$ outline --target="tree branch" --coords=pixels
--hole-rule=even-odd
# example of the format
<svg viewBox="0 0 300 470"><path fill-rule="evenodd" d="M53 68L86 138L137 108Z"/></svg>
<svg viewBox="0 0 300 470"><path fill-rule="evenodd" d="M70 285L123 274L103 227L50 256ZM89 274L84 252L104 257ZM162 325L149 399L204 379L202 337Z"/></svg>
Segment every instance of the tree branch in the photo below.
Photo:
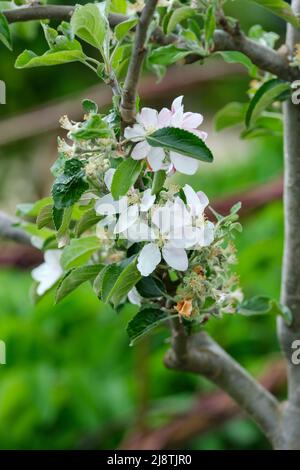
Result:
<svg viewBox="0 0 300 470"><path fill-rule="evenodd" d="M279 440L278 429L280 417L280 409L277 400L261 385L253 378L233 359L216 343L205 333L201 332L194 335L183 337L183 331L177 328L173 333L172 349L167 354L165 361L166 366L173 369L201 374L225 391L255 420L275 448L279 446ZM183 346L184 341L187 344Z"/></svg>
<svg viewBox="0 0 300 470"><path fill-rule="evenodd" d="M129 123L134 121L136 101L136 92L143 62L146 52L145 45L149 26L153 16L158 0L148 0L142 12L136 31L132 54L127 74L124 85L121 106L121 115L124 122Z"/></svg>
<svg viewBox="0 0 300 470"><path fill-rule="evenodd" d="M31 245L31 240L29 235L21 229L13 226L19 220L8 215L1 211L0 212L0 237L14 241L22 244Z"/></svg>

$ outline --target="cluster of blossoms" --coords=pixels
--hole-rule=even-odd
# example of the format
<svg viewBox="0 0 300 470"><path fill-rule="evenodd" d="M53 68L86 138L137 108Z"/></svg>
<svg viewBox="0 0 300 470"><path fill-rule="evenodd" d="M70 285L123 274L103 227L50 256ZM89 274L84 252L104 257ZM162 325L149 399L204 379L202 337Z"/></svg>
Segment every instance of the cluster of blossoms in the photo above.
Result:
<svg viewBox="0 0 300 470"><path fill-rule="evenodd" d="M152 146L146 138L161 129L182 129L203 143L208 135L198 128L204 119L199 113L184 112L181 96L174 100L170 109L164 108L159 112L149 108L142 108L133 126L125 128L123 140L111 115L103 117L95 111L87 113L84 123L75 123L64 117L60 123L68 132L68 141L59 140L59 157L52 170L56 178L52 191L55 209L65 214L66 208L76 207L84 212L84 218L91 210L93 223L88 226L88 236L95 235L99 238L99 245L88 262L88 266L97 263L104 267L113 264L118 269L130 262L133 256L138 279L159 279L166 287L171 281L173 291L167 294L173 296L173 311L187 319L203 321L210 315L233 312L240 295L236 278L231 274L230 265L234 260L233 248L226 241L232 219L227 224L210 222L205 213L210 201L203 192L197 192L187 183L182 188L165 181L165 177L178 172L189 175L194 174L198 168L198 159L187 156L167 146ZM69 248L64 246L65 236L62 243L45 253L45 262L33 270L32 275L38 284L37 293L41 296L66 275L61 262L62 253ZM120 164L128 159L145 161L140 168L140 172L128 187L119 197L115 197L113 188L120 175ZM145 301L138 283L125 292L130 302L141 306ZM157 173L164 174L160 187L153 191L153 183ZM70 215L69 238L73 239L72 220ZM66 205L65 190L72 199L73 207L68 201ZM158 305L162 305L162 299L157 298Z"/></svg>

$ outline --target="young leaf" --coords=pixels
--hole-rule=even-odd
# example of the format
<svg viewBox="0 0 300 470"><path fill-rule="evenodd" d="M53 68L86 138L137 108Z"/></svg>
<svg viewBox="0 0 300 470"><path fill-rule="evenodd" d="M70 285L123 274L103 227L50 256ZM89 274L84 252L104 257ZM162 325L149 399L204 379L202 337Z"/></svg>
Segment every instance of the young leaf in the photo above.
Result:
<svg viewBox="0 0 300 470"><path fill-rule="evenodd" d="M154 147L162 147L169 150L174 151L186 156L206 162L213 162L213 155L202 139L191 133L185 130L177 128L166 127L158 130L146 137L149 144Z"/></svg>
<svg viewBox="0 0 300 470"><path fill-rule="evenodd" d="M244 122L248 104L236 102L232 102L227 105L223 108L217 112L214 118L214 127L217 132Z"/></svg>
<svg viewBox="0 0 300 470"><path fill-rule="evenodd" d="M107 33L107 21L101 13L99 8L97 4L90 3L82 6L77 6L72 16L71 21L71 26L74 34L78 37L96 48L100 50L102 48L106 33Z"/></svg>
<svg viewBox="0 0 300 470"><path fill-rule="evenodd" d="M53 204L47 204L46 206L42 207L38 215L36 222L38 229L40 229L46 226L51 223L52 223L53 219L52 218Z"/></svg>
<svg viewBox="0 0 300 470"><path fill-rule="evenodd" d="M129 31L137 25L138 19L134 18L135 19L129 19L118 24L115 28L115 34L118 41L122 41Z"/></svg>
<svg viewBox="0 0 300 470"><path fill-rule="evenodd" d="M296 16L295 16L291 7L286 1L282 0L251 0L258 4L273 12L276 15L282 18L296 27L299 27L299 22Z"/></svg>
<svg viewBox="0 0 300 470"><path fill-rule="evenodd" d="M94 208L93 208L84 212L84 213L77 223L75 231L77 237L79 237L87 230L96 224L101 220L102 216L98 216L95 211Z"/></svg>
<svg viewBox="0 0 300 470"><path fill-rule="evenodd" d="M100 246L100 242L98 238L94 236L91 236L78 239L72 239L69 245L64 248L61 258L61 263L62 267L66 270L72 267L79 266L87 262L91 256L95 251L99 250Z"/></svg>
<svg viewBox="0 0 300 470"><path fill-rule="evenodd" d="M288 307L284 306L275 300L265 296L257 296L245 301L241 303L236 312L244 316L261 315L270 314L281 315L288 324L291 324L292 320L292 314Z"/></svg>
<svg viewBox="0 0 300 470"><path fill-rule="evenodd" d="M154 49L151 53L148 58L149 62L154 65L162 65L167 66L179 61L186 57L188 55L194 52L191 50L179 48L175 45L171 44L172 45L164 46Z"/></svg>
<svg viewBox="0 0 300 470"><path fill-rule="evenodd" d="M166 171L162 170L160 170L156 172L155 171L153 179L152 188L151 194L154 195L158 194L159 192L162 188L165 182L166 178Z"/></svg>
<svg viewBox="0 0 300 470"><path fill-rule="evenodd" d="M121 196L125 195L132 186L133 186L141 172L143 164L142 161L135 160L128 158L121 163L118 167L113 177L111 188L111 192L113 196L116 201Z"/></svg>
<svg viewBox="0 0 300 470"><path fill-rule="evenodd" d="M141 275L136 266L136 258L124 268L114 280L116 282L112 283L110 281L110 289L107 289L107 286L105 284L105 274L102 285L102 299L106 302L112 301L114 307L117 307L121 301L125 298L129 292L136 284L141 278ZM105 293L105 298L103 297Z"/></svg>
<svg viewBox="0 0 300 470"><path fill-rule="evenodd" d="M56 295L56 303L60 302L64 298L82 284L87 281L93 281L99 273L103 268L103 265L87 265L89 266L84 266L77 268L73 268L69 271L66 274L61 280L57 288Z"/></svg>
<svg viewBox="0 0 300 470"><path fill-rule="evenodd" d="M36 67L43 66L47 66L60 65L66 63L78 61L82 61L85 57L82 51L74 49L76 50L68 50L55 52L51 51L47 51L43 56L37 56L33 51L26 50L19 55L15 63L15 67L19 69Z"/></svg>
<svg viewBox="0 0 300 470"><path fill-rule="evenodd" d="M18 204L17 206L17 210L16 212L18 216L37 217L42 209L44 207L50 204L53 202L51 197L46 197L41 199L34 203L28 203Z"/></svg>
<svg viewBox="0 0 300 470"><path fill-rule="evenodd" d="M110 132L108 128L107 123L102 119L100 115L96 114L92 114L88 120L84 122L82 126L77 130L72 133L72 137L78 140L88 140L98 138L105 138L110 136Z"/></svg>
<svg viewBox="0 0 300 470"><path fill-rule="evenodd" d="M173 32L176 28L178 24L190 17L195 15L196 12L194 8L187 6L182 6L184 7L177 8L170 16L167 28L167 34L169 34Z"/></svg>
<svg viewBox="0 0 300 470"><path fill-rule="evenodd" d="M11 50L13 49L11 35L8 22L6 18L2 12L0 10L0 42L2 42L7 48Z"/></svg>
<svg viewBox="0 0 300 470"><path fill-rule="evenodd" d="M248 57L244 54L238 51L219 51L215 53L221 55L224 61L228 63L238 63L243 65L247 68L250 75L254 77L256 76L257 72L257 68Z"/></svg>
<svg viewBox="0 0 300 470"><path fill-rule="evenodd" d="M96 114L98 111L98 105L93 101L88 99L84 99L82 102L82 106L85 112L89 114Z"/></svg>
<svg viewBox="0 0 300 470"><path fill-rule="evenodd" d="M211 4L208 8L205 16L204 33L205 40L206 46L209 50L209 48L213 42L213 36L216 28L215 5Z"/></svg>
<svg viewBox="0 0 300 470"><path fill-rule="evenodd" d="M290 86L287 82L277 79L271 79L260 87L252 99L249 105L246 115L246 119L245 119L247 127L252 126L255 122L260 114L267 108L278 98L285 92L289 90Z"/></svg>
<svg viewBox="0 0 300 470"><path fill-rule="evenodd" d="M149 306L145 306L142 310L140 310L137 314L128 324L127 328L127 332L130 339L130 346L132 346L136 341L140 339L144 336L149 333L156 327L162 323L177 315L169 316L159 308L154 305Z"/></svg>
<svg viewBox="0 0 300 470"><path fill-rule="evenodd" d="M83 163L79 160L75 158L66 160L63 173L58 176L55 181L52 188L52 194L54 202L56 209L61 209L72 206L76 202L79 200L84 191L88 189L88 183L84 179L85 173Z"/></svg>
<svg viewBox="0 0 300 470"><path fill-rule="evenodd" d="M101 278L99 284L99 289L101 297L101 298L105 303L109 301L110 295L111 292L120 275L122 272L122 268L119 266L115 264L111 264L111 265L106 266L101 274Z"/></svg>

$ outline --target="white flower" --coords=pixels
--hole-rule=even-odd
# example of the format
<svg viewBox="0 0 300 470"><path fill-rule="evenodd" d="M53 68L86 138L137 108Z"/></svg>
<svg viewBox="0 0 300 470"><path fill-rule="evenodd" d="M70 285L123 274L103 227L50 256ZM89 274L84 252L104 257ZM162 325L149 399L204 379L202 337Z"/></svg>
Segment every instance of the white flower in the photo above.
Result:
<svg viewBox="0 0 300 470"><path fill-rule="evenodd" d="M98 199L95 205L96 214L105 215L107 217L100 222L102 227L106 225L114 226L113 233L116 234L124 232L134 224L142 213L148 212L155 202L155 195L151 195L151 189L148 189L141 193L137 190L131 189L126 196L121 197L117 202L110 193ZM104 179L106 185L109 191L111 188L112 180L115 170L111 169L106 172ZM117 222L116 218L116 214L119 214L119 218Z"/></svg>
<svg viewBox="0 0 300 470"><path fill-rule="evenodd" d="M45 262L36 268L32 270L32 275L33 279L39 283L37 289L37 293L40 297L47 291L56 283L63 273L63 270L60 263L61 250L47 250L44 255Z"/></svg>
<svg viewBox="0 0 300 470"><path fill-rule="evenodd" d="M205 140L208 135L204 132L197 129L203 121L203 116L198 113L185 113L182 103L183 96L180 96L173 101L171 109L163 108L159 113L155 110L150 108L142 108L136 119L137 123L132 127L125 128L125 138L137 143L134 148L131 155L134 160L146 159L152 171L157 171L163 169L170 171L174 169L184 174L194 174L198 168L198 161L173 151L170 151L167 155L163 148L157 147L151 147L147 141L147 137L157 130L166 127L175 127L187 130L203 140ZM172 165L165 161L168 154Z"/></svg>
<svg viewBox="0 0 300 470"><path fill-rule="evenodd" d="M142 298L138 291L137 291L136 287L133 287L129 292L127 295L129 302L134 305L141 306Z"/></svg>

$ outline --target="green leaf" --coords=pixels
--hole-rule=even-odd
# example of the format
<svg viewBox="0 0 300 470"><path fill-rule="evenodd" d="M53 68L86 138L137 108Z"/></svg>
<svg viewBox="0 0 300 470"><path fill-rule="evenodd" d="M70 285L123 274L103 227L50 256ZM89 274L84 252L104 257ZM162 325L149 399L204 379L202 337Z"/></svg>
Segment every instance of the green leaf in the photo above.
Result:
<svg viewBox="0 0 300 470"><path fill-rule="evenodd" d="M10 50L12 50L13 49L12 44L12 40L8 22L6 18L2 12L0 10L0 42L1 42Z"/></svg>
<svg viewBox="0 0 300 470"><path fill-rule="evenodd" d="M258 4L273 12L276 15L282 18L296 27L299 27L299 22L296 16L295 16L291 7L286 1L280 0L251 0Z"/></svg>
<svg viewBox="0 0 300 470"><path fill-rule="evenodd" d="M84 266L77 268L73 268L69 270L61 280L57 288L55 300L57 304L59 302L73 291L82 284L88 281L93 281L99 273L103 268L103 265L90 265L88 266Z"/></svg>
<svg viewBox="0 0 300 470"><path fill-rule="evenodd" d="M149 333L155 328L164 322L178 315L168 316L158 307L150 305L151 306L146 306L141 310L137 314L128 324L127 328L127 332L130 339L130 346L132 346L136 341L140 339L144 336Z"/></svg>
<svg viewBox="0 0 300 470"><path fill-rule="evenodd" d="M158 194L161 189L162 189L166 179L166 173L164 170L160 170L156 172L155 171L153 179L152 188L151 194L154 195Z"/></svg>
<svg viewBox="0 0 300 470"><path fill-rule="evenodd" d="M270 314L281 315L288 324L292 324L292 314L289 308L281 304L275 300L265 296L257 296L243 302L238 306L237 313L245 316L260 315Z"/></svg>
<svg viewBox="0 0 300 470"><path fill-rule="evenodd" d="M118 24L115 28L115 34L118 41L122 41L129 31L135 27L138 21L139 20L135 18L133 19L129 19L123 22Z"/></svg>
<svg viewBox="0 0 300 470"><path fill-rule="evenodd" d="M41 199L34 203L25 203L19 204L18 203L16 212L18 216L20 216L37 217L39 214L42 208L52 203L53 203L53 201L51 197L47 197Z"/></svg>
<svg viewBox="0 0 300 470"><path fill-rule="evenodd" d="M105 37L107 33L107 21L101 13L99 7L95 4L90 3L83 6L77 6L72 16L71 21L71 26L73 31L76 36L98 49L101 50Z"/></svg>
<svg viewBox="0 0 300 470"><path fill-rule="evenodd" d="M100 115L94 114L89 117L89 119L82 124L80 128L72 133L72 137L78 140L89 140L99 138L106 138L110 136L110 131L108 127L106 122L102 119Z"/></svg>
<svg viewBox="0 0 300 470"><path fill-rule="evenodd" d="M286 91L290 89L290 85L286 82L278 79L272 79L262 85L258 90L252 99L249 105L246 115L246 119L245 119L247 127L249 127L253 125L261 113L267 108Z"/></svg>
<svg viewBox="0 0 300 470"><path fill-rule="evenodd" d="M58 248L62 248L69 243L69 239L70 237L69 232L69 228L72 218L73 207L68 207L62 210L59 210L54 207L53 210L53 219L56 227L57 233ZM59 221L55 220L57 216L58 216Z"/></svg>
<svg viewBox="0 0 300 470"><path fill-rule="evenodd" d="M98 279L99 287L99 293L101 297L101 298L105 303L108 302L109 298L111 297L110 294L121 273L122 273L122 267L118 265L114 264L113 264L106 266L100 275Z"/></svg>
<svg viewBox="0 0 300 470"><path fill-rule="evenodd" d="M79 237L87 230L99 222L102 218L102 216L97 215L94 209L93 208L84 212L84 213L77 223L75 231L77 237Z"/></svg>
<svg viewBox="0 0 300 470"><path fill-rule="evenodd" d="M249 105L245 103L233 102L228 104L223 108L217 112L214 118L214 127L217 132L244 122L246 113L248 106Z"/></svg>
<svg viewBox="0 0 300 470"><path fill-rule="evenodd" d="M213 155L202 139L199 138L195 135L185 130L177 128L166 127L158 130L146 137L148 143L154 147L162 147L169 150L177 152L185 156L207 162L213 162Z"/></svg>
<svg viewBox="0 0 300 470"><path fill-rule="evenodd" d="M53 204L47 204L46 206L42 207L38 215L36 222L38 229L40 229L52 223L53 219L52 218Z"/></svg>
<svg viewBox="0 0 300 470"><path fill-rule="evenodd" d="M89 260L92 254L100 248L100 242L98 238L94 236L90 236L77 239L72 239L69 245L64 248L61 258L61 263L62 267L66 270L76 266L80 266L85 263Z"/></svg>
<svg viewBox="0 0 300 470"><path fill-rule="evenodd" d="M161 280L152 276L147 276L149 277L143 277L136 285L136 287L140 295L145 298L155 298L164 296L166 292L165 289L164 285Z"/></svg>
<svg viewBox="0 0 300 470"><path fill-rule="evenodd" d="M154 65L162 65L167 66L177 62L181 60L187 56L193 53L193 51L187 49L179 48L172 44L170 45L161 47L154 49L151 53L148 58L149 62Z"/></svg>
<svg viewBox="0 0 300 470"><path fill-rule="evenodd" d="M89 114L96 114L98 111L98 105L93 101L88 99L84 99L82 102L82 105L85 112Z"/></svg>
<svg viewBox="0 0 300 470"><path fill-rule="evenodd" d="M204 29L204 35L205 39L206 47L209 48L213 42L213 38L214 34L216 28L215 5L211 4L208 8L205 16Z"/></svg>
<svg viewBox="0 0 300 470"><path fill-rule="evenodd" d="M41 56L36 55L33 51L27 50L23 51L18 57L15 63L15 67L19 69L36 67L43 66L47 66L60 65L66 63L77 61L82 61L85 57L79 42L74 40L75 41L68 41L63 45L68 46L68 49L62 50L51 49Z"/></svg>
<svg viewBox="0 0 300 470"><path fill-rule="evenodd" d="M56 209L61 209L72 206L76 202L80 199L81 195L88 189L89 185L84 179L85 173L83 163L79 160L75 158L66 160L63 173L58 176L55 181L52 188L52 194L54 202Z"/></svg>
<svg viewBox="0 0 300 470"><path fill-rule="evenodd" d="M109 284L106 283L106 273L103 279L102 288L102 299L106 302L112 301L115 309L123 299L125 299L130 290L135 286L137 282L141 279L141 275L136 266L136 259L135 259L122 270L122 267L118 275L114 277L113 282L111 280L107 281ZM115 272L117 273L117 269Z"/></svg>
<svg viewBox="0 0 300 470"><path fill-rule="evenodd" d="M121 163L117 168L115 173L113 177L111 188L111 192L113 196L116 201L121 196L125 195L128 191L135 183L142 170L143 162L138 160L134 160L130 158L128 158Z"/></svg>
<svg viewBox="0 0 300 470"><path fill-rule="evenodd" d="M48 25L42 22L41 24L43 29L46 40L50 49L54 44L55 46L55 40L57 39L58 33L54 28L52 28Z"/></svg>
<svg viewBox="0 0 300 470"><path fill-rule="evenodd" d="M178 24L190 17L195 15L196 12L194 8L188 6L184 6L175 10L171 15L168 23L167 30L167 34L169 34L173 32L176 28Z"/></svg>
<svg viewBox="0 0 300 470"><path fill-rule="evenodd" d="M277 41L280 37L277 33L271 31L269 32L264 31L264 30L261 25L253 25L250 29L248 33L249 38L253 39L255 41L264 45L266 45L271 48L274 49L275 45Z"/></svg>
<svg viewBox="0 0 300 470"><path fill-rule="evenodd" d="M278 113L268 113L266 112L259 116L255 122L255 126L247 129L242 132L241 138L246 139L255 138L263 136L267 136L282 137L283 133L283 124L282 115Z"/></svg>
<svg viewBox="0 0 300 470"><path fill-rule="evenodd" d="M248 57L244 54L238 51L219 51L214 54L216 54L221 55L223 59L226 63L238 63L244 65L248 70L250 75L255 77L257 73L257 68Z"/></svg>

